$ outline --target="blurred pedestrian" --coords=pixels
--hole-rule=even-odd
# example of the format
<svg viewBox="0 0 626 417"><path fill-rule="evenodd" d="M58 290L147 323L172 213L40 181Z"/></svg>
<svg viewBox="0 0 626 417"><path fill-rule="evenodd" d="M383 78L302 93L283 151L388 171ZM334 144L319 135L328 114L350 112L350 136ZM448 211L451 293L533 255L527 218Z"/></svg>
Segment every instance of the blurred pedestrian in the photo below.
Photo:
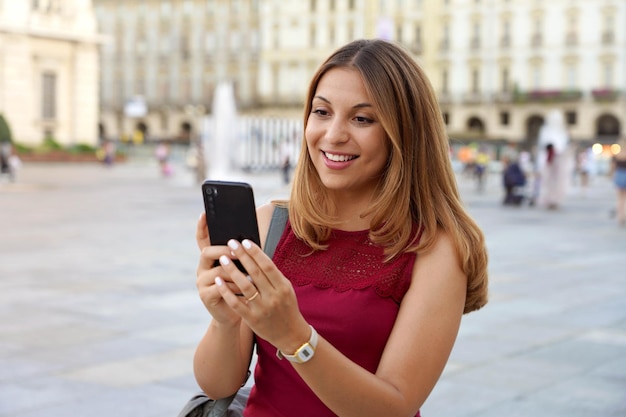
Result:
<svg viewBox="0 0 626 417"><path fill-rule="evenodd" d="M578 153L576 163L576 173L579 178L579 184L581 195L584 197L586 197L590 181L590 178L594 172L594 164L593 153L591 148L586 148Z"/></svg>
<svg viewBox="0 0 626 417"><path fill-rule="evenodd" d="M155 154L160 170L161 174L166 177L173 174L173 169L171 165L169 160L170 154L170 149L168 144L164 141L160 141L155 149Z"/></svg>
<svg viewBox="0 0 626 417"><path fill-rule="evenodd" d="M4 142L0 144L0 174L6 174L11 182L15 181L16 171L20 168L21 164L21 160L13 151L13 146L11 142Z"/></svg>
<svg viewBox="0 0 626 417"><path fill-rule="evenodd" d="M102 160L104 164L108 167L112 166L115 160L116 147L113 141L109 140L105 140L102 147Z"/></svg>
<svg viewBox="0 0 626 417"><path fill-rule="evenodd" d="M293 146L290 138L285 138L285 140L281 143L280 152L281 168L283 179L284 184L289 184L290 180L291 158L292 153L293 155Z"/></svg>
<svg viewBox="0 0 626 417"><path fill-rule="evenodd" d="M544 207L553 210L558 209L564 199L572 167L569 158L568 148L569 136L565 126L563 115L561 111L553 110L548 116L546 121L539 131L539 143L538 168L540 177L539 198L539 204Z"/></svg>
<svg viewBox="0 0 626 417"><path fill-rule="evenodd" d="M620 141L620 151L613 157L609 174L611 176L616 187L617 195L616 208L617 220L620 226L626 226L626 137Z"/></svg>
<svg viewBox="0 0 626 417"><path fill-rule="evenodd" d="M476 156L475 162L474 173L477 183L477 191L484 191L486 178L487 175L490 158L485 148L481 146Z"/></svg>
<svg viewBox="0 0 626 417"><path fill-rule="evenodd" d="M526 184L526 177L518 161L506 155L503 159L503 185L505 189L505 197L503 203L505 205L511 205L520 206L524 199L523 188Z"/></svg>

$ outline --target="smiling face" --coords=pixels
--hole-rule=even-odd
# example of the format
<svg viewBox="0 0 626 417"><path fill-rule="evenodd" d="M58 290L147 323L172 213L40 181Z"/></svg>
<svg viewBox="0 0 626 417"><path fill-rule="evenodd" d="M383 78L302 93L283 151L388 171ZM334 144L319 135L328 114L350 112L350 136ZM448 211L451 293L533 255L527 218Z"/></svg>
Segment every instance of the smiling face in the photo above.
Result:
<svg viewBox="0 0 626 417"><path fill-rule="evenodd" d="M388 160L389 147L385 132L377 117L378 110L366 90L361 76L356 70L345 68L333 68L322 76L313 97L305 131L306 143L311 160L324 186L331 192L340 192L355 198L370 198L378 183Z"/></svg>

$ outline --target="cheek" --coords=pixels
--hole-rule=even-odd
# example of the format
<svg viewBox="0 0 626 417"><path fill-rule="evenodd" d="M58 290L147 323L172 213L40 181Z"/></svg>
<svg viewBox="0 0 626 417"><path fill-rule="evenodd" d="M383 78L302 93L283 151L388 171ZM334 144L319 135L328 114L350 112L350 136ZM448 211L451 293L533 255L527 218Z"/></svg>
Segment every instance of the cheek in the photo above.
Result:
<svg viewBox="0 0 626 417"><path fill-rule="evenodd" d="M304 135L305 141L310 154L318 140L319 136L316 131L314 127L313 127L309 124L305 130Z"/></svg>

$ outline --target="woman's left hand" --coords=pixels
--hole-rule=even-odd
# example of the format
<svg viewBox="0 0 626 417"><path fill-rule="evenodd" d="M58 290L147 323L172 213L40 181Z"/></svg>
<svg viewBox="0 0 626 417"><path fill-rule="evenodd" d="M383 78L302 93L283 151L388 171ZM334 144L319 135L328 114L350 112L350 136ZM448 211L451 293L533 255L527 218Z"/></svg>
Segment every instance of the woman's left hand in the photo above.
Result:
<svg viewBox="0 0 626 417"><path fill-rule="evenodd" d="M256 334L282 351L289 352L295 351L311 334L307 323L299 310L295 292L291 283L278 269L270 258L263 252L259 246L248 240L241 242L230 240L227 244L231 250L232 259L238 259L245 268L248 273L249 278L239 270L229 258L225 256L220 257L220 264L229 277L242 291L243 297L235 295L228 286L218 283L218 289L223 298L232 309L239 314L252 330Z"/></svg>

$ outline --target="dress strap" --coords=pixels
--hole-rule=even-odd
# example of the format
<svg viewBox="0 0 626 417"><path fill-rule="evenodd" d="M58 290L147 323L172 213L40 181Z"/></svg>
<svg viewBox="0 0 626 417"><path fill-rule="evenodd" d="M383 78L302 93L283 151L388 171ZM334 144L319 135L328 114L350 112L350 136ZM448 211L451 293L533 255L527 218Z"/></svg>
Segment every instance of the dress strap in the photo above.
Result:
<svg viewBox="0 0 626 417"><path fill-rule="evenodd" d="M284 230L287 221L289 216L288 209L285 207L275 206L272 216L269 228L264 247L264 252L271 258L272 258L276 247Z"/></svg>

